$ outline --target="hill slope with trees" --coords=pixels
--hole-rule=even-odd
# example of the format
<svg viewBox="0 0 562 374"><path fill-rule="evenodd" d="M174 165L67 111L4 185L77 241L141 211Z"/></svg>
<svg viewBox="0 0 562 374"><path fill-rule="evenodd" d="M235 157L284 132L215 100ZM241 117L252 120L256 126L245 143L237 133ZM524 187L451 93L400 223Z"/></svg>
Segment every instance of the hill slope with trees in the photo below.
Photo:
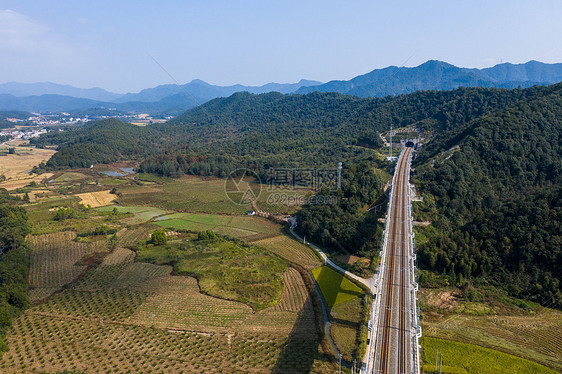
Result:
<svg viewBox="0 0 562 374"><path fill-rule="evenodd" d="M512 107L493 114L483 116L455 129L444 132L420 152L420 156L414 165L417 173L414 180L426 199L421 209L433 222L434 229L426 232L430 240L418 247L420 266L447 275L449 279L459 283L468 278L491 283L506 289L513 295L562 308L562 294L560 290L562 255L562 148L561 140L562 118L562 85L549 87L540 98L523 101Z"/></svg>

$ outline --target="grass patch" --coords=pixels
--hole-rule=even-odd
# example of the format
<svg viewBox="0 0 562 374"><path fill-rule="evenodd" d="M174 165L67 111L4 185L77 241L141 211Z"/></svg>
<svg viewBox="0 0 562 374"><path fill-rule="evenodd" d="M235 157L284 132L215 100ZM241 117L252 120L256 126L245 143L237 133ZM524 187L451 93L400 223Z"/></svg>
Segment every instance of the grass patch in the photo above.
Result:
<svg viewBox="0 0 562 374"><path fill-rule="evenodd" d="M354 356L354 352L356 348L356 342L357 330L351 327L338 324L331 325L331 335L334 341L342 355L344 360L349 362L353 361Z"/></svg>
<svg viewBox="0 0 562 374"><path fill-rule="evenodd" d="M346 302L363 295L362 289L360 288L351 281L336 271L326 266L323 266L312 270L312 273L319 286L328 308L331 308L336 305Z"/></svg>
<svg viewBox="0 0 562 374"><path fill-rule="evenodd" d="M180 230L194 231L195 232L209 230L213 229L214 226L202 224L200 223L189 221L181 219L171 219L167 220L157 221L154 223L159 226L164 227L169 229Z"/></svg>
<svg viewBox="0 0 562 374"><path fill-rule="evenodd" d="M44 234L70 230L78 232L84 232L91 231L101 224L116 223L113 219L100 215L95 209L88 209L80 205L76 196L70 198L56 199L34 203L27 206L26 208L29 220L32 225L32 235ZM75 211L75 218L68 219L57 221L53 219L55 212L59 207L69 208Z"/></svg>
<svg viewBox="0 0 562 374"><path fill-rule="evenodd" d="M361 322L361 311L362 305L361 298L358 297L351 300L343 302L333 306L330 311L331 317L339 321L345 322L347 324L352 324L358 326Z"/></svg>
<svg viewBox="0 0 562 374"><path fill-rule="evenodd" d="M124 179L112 178L106 178L98 180L98 183L102 185L110 185L108 186L115 185L121 185L129 183L129 181Z"/></svg>
<svg viewBox="0 0 562 374"><path fill-rule="evenodd" d="M81 173L75 172L65 172L53 180L54 183L62 183L69 182L82 181L90 178L86 175Z"/></svg>
<svg viewBox="0 0 562 374"><path fill-rule="evenodd" d="M423 369L427 372L433 373L435 368L436 351L439 350L443 355L444 373L491 374L501 373L540 374L553 374L557 372L534 362L501 352L469 344L434 338L424 337L421 342L422 346L422 357L425 364Z"/></svg>
<svg viewBox="0 0 562 374"><path fill-rule="evenodd" d="M215 241L187 241L161 246L148 246L139 250L137 254L137 260L159 264L175 264L174 269L177 274L195 276L199 281L202 291L210 295L226 299L244 302L259 310L275 304L279 301L283 288L282 275L288 265L282 260L259 248L241 242L219 239Z"/></svg>
<svg viewBox="0 0 562 374"><path fill-rule="evenodd" d="M152 223L169 229L178 230L184 230L196 232L207 230L212 230L221 235L229 236L250 241L262 239L280 234L280 226L264 218L248 216L235 216L185 213L177 213L160 217Z"/></svg>
<svg viewBox="0 0 562 374"><path fill-rule="evenodd" d="M96 208L95 210L99 212L112 212L115 207L118 213L129 213L133 214L134 218L127 221L133 224L146 222L156 217L163 215L167 213L167 211L160 209L151 207L143 206L119 206L112 205Z"/></svg>

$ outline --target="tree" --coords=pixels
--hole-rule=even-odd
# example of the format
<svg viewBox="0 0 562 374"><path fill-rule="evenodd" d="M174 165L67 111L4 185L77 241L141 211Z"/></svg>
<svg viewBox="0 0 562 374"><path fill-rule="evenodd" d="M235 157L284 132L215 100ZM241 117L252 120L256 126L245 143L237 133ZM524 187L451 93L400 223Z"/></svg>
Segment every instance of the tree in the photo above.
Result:
<svg viewBox="0 0 562 374"><path fill-rule="evenodd" d="M27 216L26 211L22 208L4 203L0 203L0 250L5 251L17 248L22 245L26 235L30 232L30 227L27 221Z"/></svg>
<svg viewBox="0 0 562 374"><path fill-rule="evenodd" d="M162 229L152 232L150 242L155 245L162 245L167 243L167 239L166 232Z"/></svg>
<svg viewBox="0 0 562 374"><path fill-rule="evenodd" d="M9 155L10 154L14 154L16 153L16 149L14 147L10 147L8 150Z"/></svg>
<svg viewBox="0 0 562 374"><path fill-rule="evenodd" d="M215 233L211 230L208 230L204 231L200 231L198 234L198 240L211 240L213 241L217 239L217 237Z"/></svg>

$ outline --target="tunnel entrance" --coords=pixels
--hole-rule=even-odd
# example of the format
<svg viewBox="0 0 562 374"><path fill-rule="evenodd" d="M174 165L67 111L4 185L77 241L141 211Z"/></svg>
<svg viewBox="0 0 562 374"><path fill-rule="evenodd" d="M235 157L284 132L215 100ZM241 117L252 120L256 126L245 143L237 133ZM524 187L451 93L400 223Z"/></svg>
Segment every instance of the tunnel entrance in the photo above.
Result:
<svg viewBox="0 0 562 374"><path fill-rule="evenodd" d="M410 141L408 141L405 143L405 147L412 147L412 149L415 145L414 142Z"/></svg>

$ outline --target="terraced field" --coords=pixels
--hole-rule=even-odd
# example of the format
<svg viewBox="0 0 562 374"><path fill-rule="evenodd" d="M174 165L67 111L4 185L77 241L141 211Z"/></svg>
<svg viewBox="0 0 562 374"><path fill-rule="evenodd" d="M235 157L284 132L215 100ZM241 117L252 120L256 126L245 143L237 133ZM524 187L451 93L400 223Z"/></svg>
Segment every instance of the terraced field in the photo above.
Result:
<svg viewBox="0 0 562 374"><path fill-rule="evenodd" d="M307 289L301 276L298 271L290 267L283 275L283 281L285 285L281 299L275 306L274 309L278 311L288 311L297 313L305 307L305 303L310 303Z"/></svg>

